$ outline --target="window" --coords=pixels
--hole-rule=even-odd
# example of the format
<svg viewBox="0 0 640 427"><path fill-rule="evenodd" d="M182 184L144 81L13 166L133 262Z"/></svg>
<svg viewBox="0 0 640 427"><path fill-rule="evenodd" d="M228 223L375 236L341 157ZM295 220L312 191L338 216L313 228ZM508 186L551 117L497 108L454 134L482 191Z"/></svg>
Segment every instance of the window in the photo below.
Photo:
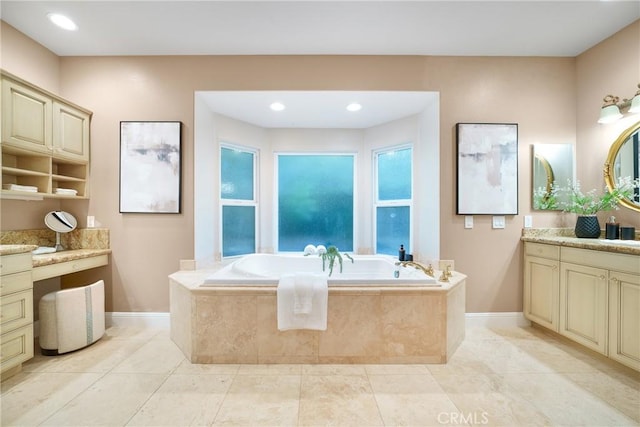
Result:
<svg viewBox="0 0 640 427"><path fill-rule="evenodd" d="M375 182L375 201L376 253L396 255L400 245L404 245L406 252L410 254L412 233L411 222L412 194L412 147L399 147L374 153L376 177Z"/></svg>
<svg viewBox="0 0 640 427"><path fill-rule="evenodd" d="M221 171L220 188L222 228L222 257L242 255L255 252L256 246L256 218L257 200L255 192L256 184L256 153L246 149L222 145L221 150Z"/></svg>
<svg viewBox="0 0 640 427"><path fill-rule="evenodd" d="M353 251L354 209L354 155L297 154L280 154L277 159L278 219L278 251L302 251L307 244L335 245L342 251Z"/></svg>

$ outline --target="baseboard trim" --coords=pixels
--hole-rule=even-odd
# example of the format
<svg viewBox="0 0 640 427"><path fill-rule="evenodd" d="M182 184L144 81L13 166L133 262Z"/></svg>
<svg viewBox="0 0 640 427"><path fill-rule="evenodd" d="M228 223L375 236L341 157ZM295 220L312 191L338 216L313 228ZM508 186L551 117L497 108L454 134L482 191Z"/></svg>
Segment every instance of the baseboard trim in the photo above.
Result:
<svg viewBox="0 0 640 427"><path fill-rule="evenodd" d="M466 327L494 327L498 328L511 327L521 327L530 326L530 321L525 318L522 312L497 312L493 313L465 313L465 323Z"/></svg>
<svg viewBox="0 0 640 427"><path fill-rule="evenodd" d="M170 329L170 314L167 312L105 312L105 323L106 327L148 327L166 329Z"/></svg>

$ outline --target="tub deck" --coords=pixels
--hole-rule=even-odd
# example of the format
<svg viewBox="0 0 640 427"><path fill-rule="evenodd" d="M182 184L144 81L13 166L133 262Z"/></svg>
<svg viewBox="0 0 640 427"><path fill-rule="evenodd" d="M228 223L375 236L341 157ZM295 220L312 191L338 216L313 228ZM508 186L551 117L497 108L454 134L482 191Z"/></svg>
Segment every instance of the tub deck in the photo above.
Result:
<svg viewBox="0 0 640 427"><path fill-rule="evenodd" d="M178 271L170 276L171 337L192 363L306 363L316 364L328 363L446 363L464 338L465 310L465 275L455 272L449 283L440 283L440 287L418 286L342 286L329 288L328 311L328 327L326 331L304 330L281 331L277 330L276 286L201 286L211 270Z"/></svg>

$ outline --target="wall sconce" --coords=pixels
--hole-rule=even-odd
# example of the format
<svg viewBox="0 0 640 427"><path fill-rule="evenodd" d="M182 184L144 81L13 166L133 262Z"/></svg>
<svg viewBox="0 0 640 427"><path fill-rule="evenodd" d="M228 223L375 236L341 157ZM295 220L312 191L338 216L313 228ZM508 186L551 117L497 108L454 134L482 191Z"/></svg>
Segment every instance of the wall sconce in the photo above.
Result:
<svg viewBox="0 0 640 427"><path fill-rule="evenodd" d="M619 97L612 95L608 95L603 98L604 103L601 110L598 122L602 124L611 123L623 117L620 109L628 109L627 112L633 114L640 113L640 90L638 90L632 99L624 99L621 103ZM638 88L640 89L640 84L638 84Z"/></svg>

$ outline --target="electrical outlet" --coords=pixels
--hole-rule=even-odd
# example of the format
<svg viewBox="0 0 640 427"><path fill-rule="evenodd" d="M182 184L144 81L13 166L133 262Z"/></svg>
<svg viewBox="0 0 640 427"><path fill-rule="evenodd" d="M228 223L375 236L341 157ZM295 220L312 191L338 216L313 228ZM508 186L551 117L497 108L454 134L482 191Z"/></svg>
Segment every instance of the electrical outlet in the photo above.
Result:
<svg viewBox="0 0 640 427"><path fill-rule="evenodd" d="M95 227L95 217L93 216L87 216L87 228L91 228Z"/></svg>
<svg viewBox="0 0 640 427"><path fill-rule="evenodd" d="M464 223L465 230L466 229L472 229L473 227L473 216L465 216Z"/></svg>
<svg viewBox="0 0 640 427"><path fill-rule="evenodd" d="M524 228L532 228L532 216L530 215L525 215L524 218Z"/></svg>
<svg viewBox="0 0 640 427"><path fill-rule="evenodd" d="M493 221L492 223L493 229L504 229L505 227L505 217L503 216L493 216Z"/></svg>

